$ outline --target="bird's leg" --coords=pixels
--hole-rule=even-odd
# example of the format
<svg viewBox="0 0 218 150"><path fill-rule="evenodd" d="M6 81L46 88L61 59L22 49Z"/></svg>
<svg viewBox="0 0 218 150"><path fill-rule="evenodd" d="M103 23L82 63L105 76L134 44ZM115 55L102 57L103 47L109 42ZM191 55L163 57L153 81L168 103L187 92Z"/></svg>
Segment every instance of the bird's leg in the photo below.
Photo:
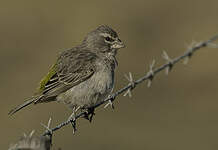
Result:
<svg viewBox="0 0 218 150"><path fill-rule="evenodd" d="M87 109L85 109L81 111L85 113L84 114L83 118L87 120L89 120L89 113Z"/></svg>
<svg viewBox="0 0 218 150"><path fill-rule="evenodd" d="M94 115L95 115L94 110L95 112L95 108L92 107L87 109L83 112L85 112L84 117L85 119L89 120L90 124L91 123Z"/></svg>
<svg viewBox="0 0 218 150"><path fill-rule="evenodd" d="M95 114L94 110L95 112L95 108L91 107L93 108L89 108L89 110L88 110L90 114L89 120L91 124L94 114L95 116Z"/></svg>
<svg viewBox="0 0 218 150"><path fill-rule="evenodd" d="M70 121L73 128L73 134L75 134L76 128L76 117L75 119L76 115L76 112L81 108L79 107L76 108L75 106L73 109L73 112L68 119L68 121Z"/></svg>

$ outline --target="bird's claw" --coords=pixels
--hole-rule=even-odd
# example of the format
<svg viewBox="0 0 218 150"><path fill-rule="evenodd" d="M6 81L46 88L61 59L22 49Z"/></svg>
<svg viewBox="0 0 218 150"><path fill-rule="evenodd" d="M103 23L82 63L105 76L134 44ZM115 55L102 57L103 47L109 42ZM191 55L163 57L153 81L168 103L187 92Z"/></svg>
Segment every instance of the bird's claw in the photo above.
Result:
<svg viewBox="0 0 218 150"><path fill-rule="evenodd" d="M95 111L94 113L95 109L94 108L90 108L86 110L85 109L84 116L85 120L86 118L91 124L94 114L95 116Z"/></svg>
<svg viewBox="0 0 218 150"><path fill-rule="evenodd" d="M73 120L72 119L71 124L73 128L73 133L74 135L77 129L76 126L76 120Z"/></svg>

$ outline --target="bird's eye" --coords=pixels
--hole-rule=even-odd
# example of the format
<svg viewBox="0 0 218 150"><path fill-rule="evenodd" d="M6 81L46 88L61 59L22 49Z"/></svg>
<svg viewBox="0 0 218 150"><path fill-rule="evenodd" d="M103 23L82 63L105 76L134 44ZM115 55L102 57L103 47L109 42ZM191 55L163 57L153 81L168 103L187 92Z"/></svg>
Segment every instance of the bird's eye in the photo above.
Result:
<svg viewBox="0 0 218 150"><path fill-rule="evenodd" d="M109 42L113 42L114 40L111 38L107 36L106 38L105 36L105 40Z"/></svg>

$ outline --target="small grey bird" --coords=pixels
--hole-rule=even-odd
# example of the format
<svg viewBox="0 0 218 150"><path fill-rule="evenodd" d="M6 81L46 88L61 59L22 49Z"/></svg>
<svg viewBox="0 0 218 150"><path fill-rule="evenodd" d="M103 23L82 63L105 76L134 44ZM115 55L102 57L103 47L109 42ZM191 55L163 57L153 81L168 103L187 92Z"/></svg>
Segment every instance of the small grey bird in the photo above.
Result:
<svg viewBox="0 0 218 150"><path fill-rule="evenodd" d="M105 25L101 25L95 30L87 34L87 35L81 44L71 49L62 52L58 58L56 62L51 68L46 76L41 80L39 88L37 93L23 104L18 106L10 111L9 114L11 115L15 113L25 107L31 104L35 104L48 102L55 101L61 102L65 104L72 109L74 113L78 110L83 110L89 108L93 106L99 102L104 100L112 91L114 86L114 71L117 64L116 56L117 50L124 47L123 42L119 38L116 32L110 27Z"/></svg>

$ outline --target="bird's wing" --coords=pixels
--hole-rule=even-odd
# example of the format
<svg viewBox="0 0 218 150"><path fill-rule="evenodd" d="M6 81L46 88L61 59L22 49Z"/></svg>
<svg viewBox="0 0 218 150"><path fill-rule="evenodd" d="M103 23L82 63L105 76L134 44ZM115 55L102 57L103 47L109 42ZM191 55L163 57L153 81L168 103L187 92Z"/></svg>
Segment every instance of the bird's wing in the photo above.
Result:
<svg viewBox="0 0 218 150"><path fill-rule="evenodd" d="M85 51L85 50L81 51L73 50L71 49L64 52L60 55L58 59L56 64L52 67L47 76L40 82L40 86L39 91L43 96L44 94L45 100L41 99L37 102L36 100L36 103L45 101L50 98L54 98L58 95L77 85L91 77L94 73L95 71L95 67L93 64L94 60L96 59L96 55L93 53L89 51Z"/></svg>

